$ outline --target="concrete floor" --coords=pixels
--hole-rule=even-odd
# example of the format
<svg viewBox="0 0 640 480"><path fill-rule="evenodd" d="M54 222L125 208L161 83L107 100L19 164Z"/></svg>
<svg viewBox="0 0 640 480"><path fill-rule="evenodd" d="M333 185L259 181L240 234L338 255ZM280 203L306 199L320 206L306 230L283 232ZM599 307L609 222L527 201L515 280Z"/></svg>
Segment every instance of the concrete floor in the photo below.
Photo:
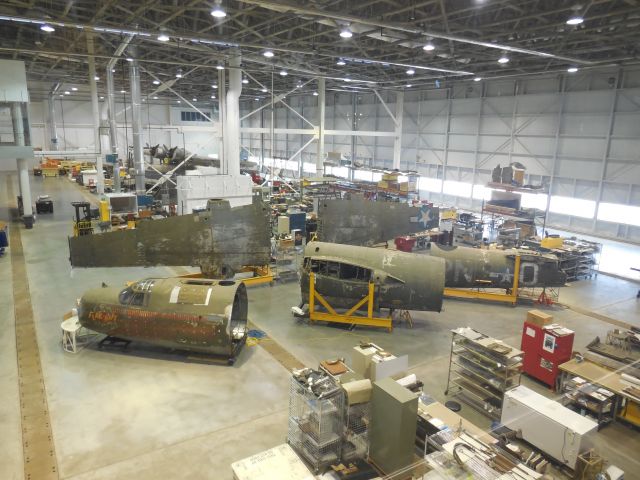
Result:
<svg viewBox="0 0 640 480"><path fill-rule="evenodd" d="M147 277L175 275L176 268L69 269L67 235L71 235L72 201L84 199L80 188L64 179L31 178L34 197L44 192L54 199L55 214L40 216L33 230L21 230L60 477L67 479L231 478L230 463L284 442L287 426L288 372L261 347L247 347L234 367L188 363L183 358L161 349L137 345L128 353L88 348L76 355L63 352L60 346L60 321L85 289L105 283L118 284ZM297 321L291 316L290 307L298 303L299 293L296 282L249 289L250 313L253 322L304 363L314 367L321 359L350 356L351 348L361 340L372 341L398 354L408 353L411 369L425 384L424 390L442 402L446 385L451 328L468 325L517 346L528 305L515 307L446 300L443 313L414 313L414 329L401 325L392 333L362 328L352 331ZM0 479L23 479L23 468L15 355L15 344L10 256L0 257L0 276L8 287L0 292ZM638 285L600 275L595 280L579 282L561 292L560 300L640 326L640 313L635 296ZM638 431L619 423L604 428L598 435L598 450L608 459L625 470L627 479L640 479L640 439ZM552 309L557 321L576 331L575 349L580 350L597 335L604 335L612 325L561 306ZM8 219L6 181L0 175L0 220ZM461 414L482 426L489 427L489 419L465 405ZM523 383L552 396L543 386L525 379Z"/></svg>

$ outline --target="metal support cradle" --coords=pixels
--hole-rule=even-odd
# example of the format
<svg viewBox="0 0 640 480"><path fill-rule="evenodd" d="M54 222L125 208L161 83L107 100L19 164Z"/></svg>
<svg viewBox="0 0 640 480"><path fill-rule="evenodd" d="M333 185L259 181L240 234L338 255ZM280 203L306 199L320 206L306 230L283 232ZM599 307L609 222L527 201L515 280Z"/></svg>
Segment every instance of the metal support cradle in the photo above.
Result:
<svg viewBox="0 0 640 480"><path fill-rule="evenodd" d="M362 325L385 328L390 332L393 330L392 315L385 317L374 317L374 308L375 286L371 281L369 284L368 294L361 299L352 307L344 313L339 313L323 298L322 294L315 289L315 275L310 272L309 283L309 318L311 322L318 321L322 321L352 325ZM366 304L367 306L367 315L356 315L355 312ZM328 313L316 311L316 301L326 309Z"/></svg>

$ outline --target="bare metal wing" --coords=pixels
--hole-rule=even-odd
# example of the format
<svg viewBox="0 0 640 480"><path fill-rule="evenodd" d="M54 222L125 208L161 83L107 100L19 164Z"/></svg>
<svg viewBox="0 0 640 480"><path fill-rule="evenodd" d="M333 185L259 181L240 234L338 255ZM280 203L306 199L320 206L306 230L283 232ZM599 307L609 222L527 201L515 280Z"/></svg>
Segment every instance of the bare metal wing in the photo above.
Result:
<svg viewBox="0 0 640 480"><path fill-rule="evenodd" d="M425 205L418 207L413 207L404 203L373 201L367 200L361 197L357 197L349 200L320 200L318 206L318 240L325 242L364 246L368 246L393 239L397 236L423 231L438 226L439 216L438 208Z"/></svg>
<svg viewBox="0 0 640 480"><path fill-rule="evenodd" d="M257 199L250 205L231 208L227 200L209 200L206 210L192 214L139 222L136 229L120 231L69 238L70 262L73 267L111 267L164 265L169 266L199 266L206 275L213 278L229 277L244 265L266 265L270 258L270 219L268 206Z"/></svg>

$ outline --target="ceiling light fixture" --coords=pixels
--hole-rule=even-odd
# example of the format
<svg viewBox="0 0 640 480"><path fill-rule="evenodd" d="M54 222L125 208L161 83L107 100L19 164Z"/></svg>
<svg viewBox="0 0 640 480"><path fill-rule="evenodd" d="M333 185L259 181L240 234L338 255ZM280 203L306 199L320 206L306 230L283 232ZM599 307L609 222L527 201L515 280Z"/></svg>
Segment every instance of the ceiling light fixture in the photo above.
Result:
<svg viewBox="0 0 640 480"><path fill-rule="evenodd" d="M411 68L406 71L407 76L408 75L413 75L415 74L415 70Z"/></svg>
<svg viewBox="0 0 640 480"><path fill-rule="evenodd" d="M177 103L181 103L181 100L177 100Z"/></svg>
<svg viewBox="0 0 640 480"><path fill-rule="evenodd" d="M584 19L581 15L577 14L573 14L568 20L567 18L566 24L574 26L577 25L584 23Z"/></svg>
<svg viewBox="0 0 640 480"><path fill-rule="evenodd" d="M129 57L127 57L126 60L128 62L133 62L133 58Z"/></svg>
<svg viewBox="0 0 640 480"><path fill-rule="evenodd" d="M152 84L153 83L155 85L159 85L161 82L158 80L153 80Z"/></svg>
<svg viewBox="0 0 640 480"><path fill-rule="evenodd" d="M313 94L313 96L318 96L319 95L318 92L314 91Z"/></svg>
<svg viewBox="0 0 640 480"><path fill-rule="evenodd" d="M351 82L351 79L347 77L346 77L342 79L344 80L342 81L347 82Z"/></svg>
<svg viewBox="0 0 640 480"><path fill-rule="evenodd" d="M55 28L49 24L45 23L40 26L40 29L45 32L50 33L55 31Z"/></svg>
<svg viewBox="0 0 640 480"><path fill-rule="evenodd" d="M346 64L346 63L341 57L336 63L336 65L341 66L347 65Z"/></svg>
<svg viewBox="0 0 640 480"><path fill-rule="evenodd" d="M219 63L216 67L217 70L224 70L224 66L220 64Z"/></svg>
<svg viewBox="0 0 640 480"><path fill-rule="evenodd" d="M244 84L248 84L249 82L249 80L245 78L243 80L242 78L242 83Z"/></svg>
<svg viewBox="0 0 640 480"><path fill-rule="evenodd" d="M268 89L267 88L263 88L262 87L261 92L266 93L268 92Z"/></svg>
<svg viewBox="0 0 640 480"><path fill-rule="evenodd" d="M211 95L210 97L211 99L215 99L216 98L215 95Z"/></svg>
<svg viewBox="0 0 640 480"><path fill-rule="evenodd" d="M193 102L197 102L197 99L195 98L192 99Z"/></svg>
<svg viewBox="0 0 640 480"><path fill-rule="evenodd" d="M567 69L567 72L572 73L576 73L578 70L578 68L572 66Z"/></svg>
<svg viewBox="0 0 640 480"><path fill-rule="evenodd" d="M182 78L183 74L182 76L182 69L180 68L179 67L175 75L177 79L178 78Z"/></svg>
<svg viewBox="0 0 640 480"><path fill-rule="evenodd" d="M79 89L76 87L72 87L71 89L72 91L76 91Z"/></svg>
<svg viewBox="0 0 640 480"><path fill-rule="evenodd" d="M123 94L127 92L125 90L121 90L120 93L124 93Z"/></svg>
<svg viewBox="0 0 640 480"><path fill-rule="evenodd" d="M257 97L253 100L257 101L261 100Z"/></svg>
<svg viewBox="0 0 640 480"><path fill-rule="evenodd" d="M482 78L480 77L475 77L473 80L476 82L478 82L482 80Z"/></svg>
<svg viewBox="0 0 640 480"><path fill-rule="evenodd" d="M212 87L212 88L217 89L218 87L218 85L217 84L213 84Z"/></svg>
<svg viewBox="0 0 640 480"><path fill-rule="evenodd" d="M426 51L431 51L435 50L435 46L430 40L428 43L423 46L423 50Z"/></svg>
<svg viewBox="0 0 640 480"><path fill-rule="evenodd" d="M211 11L211 15L216 18L222 18L226 17L226 13L222 8L220 4L220 0L219 0L216 3L214 7Z"/></svg>
<svg viewBox="0 0 640 480"><path fill-rule="evenodd" d="M406 86L407 88L411 88L412 86L412 84L407 84Z"/></svg>
<svg viewBox="0 0 640 480"><path fill-rule="evenodd" d="M505 64L509 62L510 60L507 56L507 55L503 53L499 59L498 58L498 63L503 64Z"/></svg>
<svg viewBox="0 0 640 480"><path fill-rule="evenodd" d="M158 99L158 96L153 96L153 99L156 100Z"/></svg>
<svg viewBox="0 0 640 480"><path fill-rule="evenodd" d="M285 70L282 70L278 73L282 76L287 76L288 74L289 73Z"/></svg>
<svg viewBox="0 0 640 480"><path fill-rule="evenodd" d="M69 91L65 91L64 94L66 95L70 95L70 92Z"/></svg>
<svg viewBox="0 0 640 480"><path fill-rule="evenodd" d="M94 79L95 81L99 81L100 79L100 77L99 76L95 76Z"/></svg>
<svg viewBox="0 0 640 480"><path fill-rule="evenodd" d="M271 50L266 50L263 52L263 56L270 58L274 57L274 52Z"/></svg>
<svg viewBox="0 0 640 480"><path fill-rule="evenodd" d="M160 33L157 38L157 40L162 42L166 42L170 40L170 37L165 33Z"/></svg>
<svg viewBox="0 0 640 480"><path fill-rule="evenodd" d="M99 100L104 100L105 97L103 96L98 97L101 99Z"/></svg>
<svg viewBox="0 0 640 480"><path fill-rule="evenodd" d="M111 72L114 73L117 71L114 69L112 69Z"/></svg>
<svg viewBox="0 0 640 480"><path fill-rule="evenodd" d="M350 27L343 27L340 32L339 34L341 38L348 39L352 37L353 36L353 32L348 28Z"/></svg>

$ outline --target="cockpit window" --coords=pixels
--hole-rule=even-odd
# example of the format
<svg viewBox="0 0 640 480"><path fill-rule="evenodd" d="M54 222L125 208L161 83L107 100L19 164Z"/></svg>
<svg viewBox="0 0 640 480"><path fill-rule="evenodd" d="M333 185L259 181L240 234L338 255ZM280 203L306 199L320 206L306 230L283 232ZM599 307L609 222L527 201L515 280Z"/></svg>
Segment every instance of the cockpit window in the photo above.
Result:
<svg viewBox="0 0 640 480"><path fill-rule="evenodd" d="M138 306L143 306L144 302L144 298L145 294L141 293L134 293L132 297L131 298L129 305Z"/></svg>
<svg viewBox="0 0 640 480"><path fill-rule="evenodd" d="M534 281L534 276L535 270L534 266L530 265L527 265L523 267L523 281L529 283Z"/></svg>
<svg viewBox="0 0 640 480"><path fill-rule="evenodd" d="M125 289L119 294L119 300L120 304L124 305L128 305L133 295L133 290L129 287Z"/></svg>
<svg viewBox="0 0 640 480"><path fill-rule="evenodd" d="M344 263L306 258L305 261L305 268L314 273L347 280L354 280L369 281L371 277L371 269Z"/></svg>
<svg viewBox="0 0 640 480"><path fill-rule="evenodd" d="M119 293L119 300L120 304L124 305L143 306L145 301L145 294L141 292L134 291L133 287L128 287Z"/></svg>

